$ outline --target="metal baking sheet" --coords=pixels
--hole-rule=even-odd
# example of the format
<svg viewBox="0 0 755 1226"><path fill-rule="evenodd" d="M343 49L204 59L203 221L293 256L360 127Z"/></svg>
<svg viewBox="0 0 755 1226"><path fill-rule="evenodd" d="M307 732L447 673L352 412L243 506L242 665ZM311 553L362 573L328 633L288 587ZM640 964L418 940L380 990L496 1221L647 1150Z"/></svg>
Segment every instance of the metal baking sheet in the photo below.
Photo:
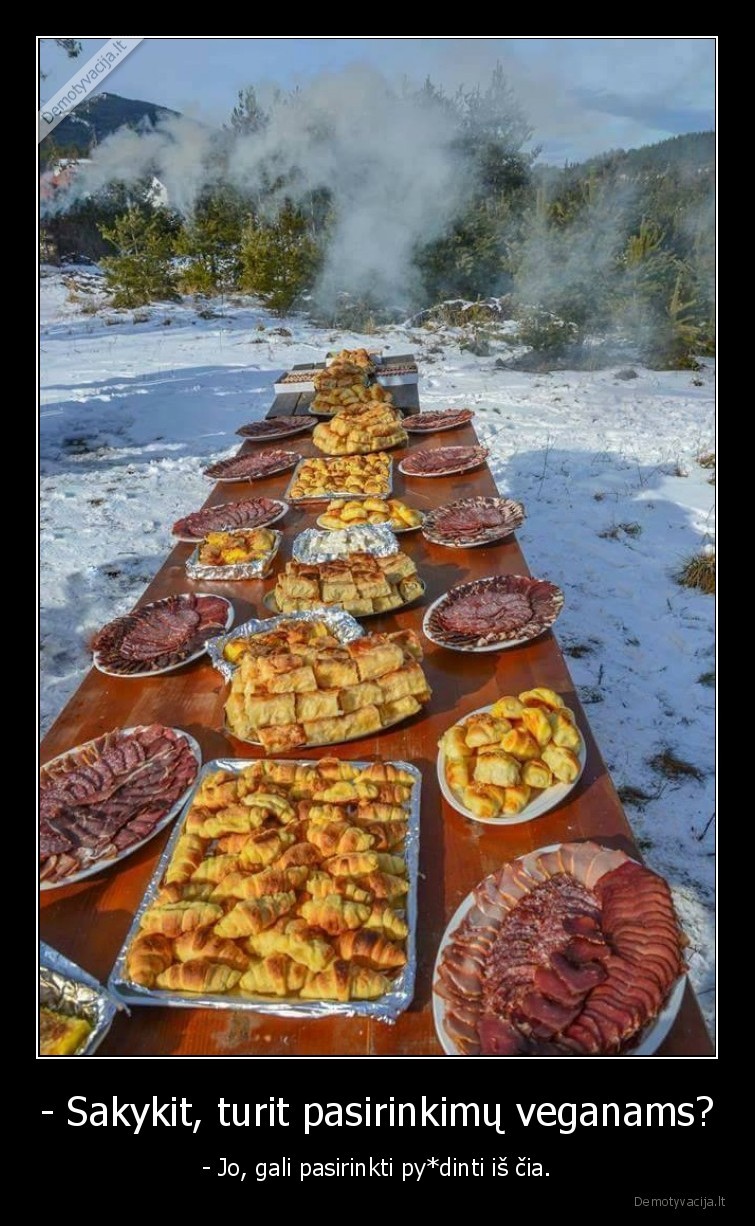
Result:
<svg viewBox="0 0 755 1226"><path fill-rule="evenodd" d="M148 885L108 980L108 987L123 1001L132 1004L189 1008L206 1008L261 1013L279 1017L298 1018L341 1016L367 1016L391 1023L407 1009L413 998L416 974L417 893L419 864L419 845L421 786L422 778L419 770L408 762L393 760L388 763L411 774L415 780L408 812L408 830L402 854L407 864L409 891L404 901L409 932L405 940L407 961L390 992L374 1001L304 1001L297 998L274 998L212 994L206 995L145 988L128 980L126 969L127 950L140 929L141 917L153 902L184 826L184 820L203 777L209 772L223 770L239 773L251 764L249 759L216 759L205 765L186 803L181 820L176 826ZM307 766L317 765L318 759L272 759ZM382 759L353 761L352 765L363 769Z"/></svg>
<svg viewBox="0 0 755 1226"><path fill-rule="evenodd" d="M358 552L367 552L376 557L387 557L399 552L399 544L394 533L387 524L374 525L358 524L338 530L306 529L295 537L292 548L292 560L303 563L324 563Z"/></svg>
<svg viewBox="0 0 755 1226"><path fill-rule="evenodd" d="M92 1030L84 1042L73 1054L77 1056L90 1055L96 1050L110 1029L115 1014L120 1010L128 1011L124 1004L100 985L96 979L45 942L41 942L39 965L39 1006L50 1008L70 1016L87 1020L92 1026Z"/></svg>
<svg viewBox="0 0 755 1226"><path fill-rule="evenodd" d="M228 642L243 638L250 638L257 634L274 630L279 624L294 621L320 621L327 624L335 637L345 644L363 636L364 631L357 620L339 606L330 606L274 616L264 619L252 619L235 628L233 632L217 636L207 642L207 652L213 665L227 680L231 679L238 666L227 660L223 653Z"/></svg>
<svg viewBox="0 0 755 1226"><path fill-rule="evenodd" d="M186 563L186 574L193 580L236 580L265 578L270 572L273 561L280 547L283 533L275 529L271 529L275 539L273 547L264 557L252 561L220 566L199 563L199 555L201 544L196 546ZM235 531L228 531L226 535L241 536L257 529L239 529Z"/></svg>
<svg viewBox="0 0 755 1226"><path fill-rule="evenodd" d="M387 498L391 495L393 487L393 459L389 456L389 463L387 481L387 488L379 493L371 492L356 492L349 490L330 489L316 495L308 495L300 497L293 497L291 493L293 487L304 464L316 458L323 458L327 462L328 457L305 457L296 465L287 489L284 494L284 499L295 504L304 503L329 501L335 499L358 499L372 497L383 499ZM341 461L350 457L336 457Z"/></svg>

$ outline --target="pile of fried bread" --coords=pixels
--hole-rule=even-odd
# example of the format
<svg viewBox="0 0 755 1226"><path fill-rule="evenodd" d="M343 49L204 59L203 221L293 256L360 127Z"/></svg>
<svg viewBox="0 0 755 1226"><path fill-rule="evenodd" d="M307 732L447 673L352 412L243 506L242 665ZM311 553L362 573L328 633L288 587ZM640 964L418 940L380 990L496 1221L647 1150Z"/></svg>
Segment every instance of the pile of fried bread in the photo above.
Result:
<svg viewBox="0 0 755 1226"><path fill-rule="evenodd" d="M354 616L386 612L399 608L420 596L424 591L424 585L417 573L414 561L402 551L383 557L364 552L354 552L327 562L312 563L290 560L276 578L274 601L276 612L289 613L338 604Z"/></svg>
<svg viewBox="0 0 755 1226"><path fill-rule="evenodd" d="M386 634L367 635L346 644L322 646L319 638L276 653L256 656L250 651L241 657L225 707L227 727L238 739L261 743L269 753L284 752L308 745L332 744L372 734L418 712L432 695L420 663L423 654L420 641L413 629Z"/></svg>
<svg viewBox="0 0 755 1226"><path fill-rule="evenodd" d="M370 404L359 403L339 410L328 422L319 423L314 429L312 437L316 447L327 455L364 454L406 444L409 436L401 426L401 413L389 404L374 402Z"/></svg>

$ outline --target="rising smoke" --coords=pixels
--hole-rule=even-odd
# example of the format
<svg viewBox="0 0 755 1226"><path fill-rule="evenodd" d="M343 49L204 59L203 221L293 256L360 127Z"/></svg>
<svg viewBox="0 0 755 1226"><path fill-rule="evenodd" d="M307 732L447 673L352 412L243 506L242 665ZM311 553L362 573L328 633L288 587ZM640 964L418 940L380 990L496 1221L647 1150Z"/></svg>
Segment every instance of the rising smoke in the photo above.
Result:
<svg viewBox="0 0 755 1226"><path fill-rule="evenodd" d="M213 131L187 118L168 118L145 135L123 130L104 140L93 152L91 164L83 168L66 203L94 193L116 179L132 185L153 174L165 185L171 206L188 216L201 192L222 180L249 194L264 193L265 209L274 213L287 198L303 202L318 188L330 191L334 218L317 296L327 306L342 289L392 304L406 303L411 291L413 247L437 237L459 210L471 186L455 146L458 130L452 112L417 95L398 94L374 69L354 68L319 78L291 95L273 97L267 108L268 122L261 131L245 134Z"/></svg>

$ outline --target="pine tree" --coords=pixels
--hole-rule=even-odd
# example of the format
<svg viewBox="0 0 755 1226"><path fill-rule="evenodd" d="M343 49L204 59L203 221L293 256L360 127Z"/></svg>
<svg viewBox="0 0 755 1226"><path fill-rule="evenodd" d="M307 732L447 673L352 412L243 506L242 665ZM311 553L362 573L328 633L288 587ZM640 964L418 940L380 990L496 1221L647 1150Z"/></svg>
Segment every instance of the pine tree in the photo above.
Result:
<svg viewBox="0 0 755 1226"><path fill-rule="evenodd" d="M153 301L177 299L175 271L172 266L176 227L172 218L160 210L149 210L132 205L115 219L112 227L101 226L102 235L116 247L117 255L102 260L108 286L113 292L113 302L115 306L134 307Z"/></svg>
<svg viewBox="0 0 755 1226"><path fill-rule="evenodd" d="M231 128L234 132L240 135L247 135L262 131L267 124L267 115L258 101L254 87L250 86L245 89L238 91L238 100L232 111L230 120Z"/></svg>
<svg viewBox="0 0 755 1226"><path fill-rule="evenodd" d="M230 292L237 288L242 270L240 244L244 215L243 202L229 189L223 189L206 196L196 204L192 216L186 219L176 241L176 253L188 259L180 275L180 289L187 293L213 295Z"/></svg>
<svg viewBox="0 0 755 1226"><path fill-rule="evenodd" d="M272 309L282 313L289 310L299 296L313 285L322 258L317 244L309 232L306 220L292 204L286 203L275 220L271 222L260 218L251 219L244 228L241 241L241 257L243 268L240 285L246 291L260 295Z"/></svg>

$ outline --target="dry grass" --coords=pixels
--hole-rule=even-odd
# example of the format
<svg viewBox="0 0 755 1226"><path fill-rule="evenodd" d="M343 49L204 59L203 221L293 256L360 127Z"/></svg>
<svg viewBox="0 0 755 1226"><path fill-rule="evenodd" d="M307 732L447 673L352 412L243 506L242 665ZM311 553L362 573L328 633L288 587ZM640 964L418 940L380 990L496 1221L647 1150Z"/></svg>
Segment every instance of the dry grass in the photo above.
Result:
<svg viewBox="0 0 755 1226"><path fill-rule="evenodd" d="M714 688L716 681L716 674L714 669L703 673L697 679L697 683L707 687Z"/></svg>
<svg viewBox="0 0 755 1226"><path fill-rule="evenodd" d="M692 556L686 561L676 577L679 584L686 587L699 590L706 594L714 594L716 589L715 576L716 567L715 552L701 552Z"/></svg>
<svg viewBox="0 0 755 1226"><path fill-rule="evenodd" d="M714 469L716 464L715 452L701 452L696 458L698 465L706 469Z"/></svg>
<svg viewBox="0 0 755 1226"><path fill-rule="evenodd" d="M632 785L624 785L618 788L618 795L623 805L631 805L635 807L642 808L648 802L657 798L657 796L649 794Z"/></svg>
<svg viewBox="0 0 755 1226"><path fill-rule="evenodd" d="M636 522L621 523L615 524L597 534L601 539L619 539L621 533L633 538L639 537L642 532L642 528L640 524Z"/></svg>
<svg viewBox="0 0 755 1226"><path fill-rule="evenodd" d="M656 771L664 776L667 780L677 782L684 779L693 778L698 781L703 781L703 772L693 764L681 759L670 748L666 747L649 760L649 765Z"/></svg>

